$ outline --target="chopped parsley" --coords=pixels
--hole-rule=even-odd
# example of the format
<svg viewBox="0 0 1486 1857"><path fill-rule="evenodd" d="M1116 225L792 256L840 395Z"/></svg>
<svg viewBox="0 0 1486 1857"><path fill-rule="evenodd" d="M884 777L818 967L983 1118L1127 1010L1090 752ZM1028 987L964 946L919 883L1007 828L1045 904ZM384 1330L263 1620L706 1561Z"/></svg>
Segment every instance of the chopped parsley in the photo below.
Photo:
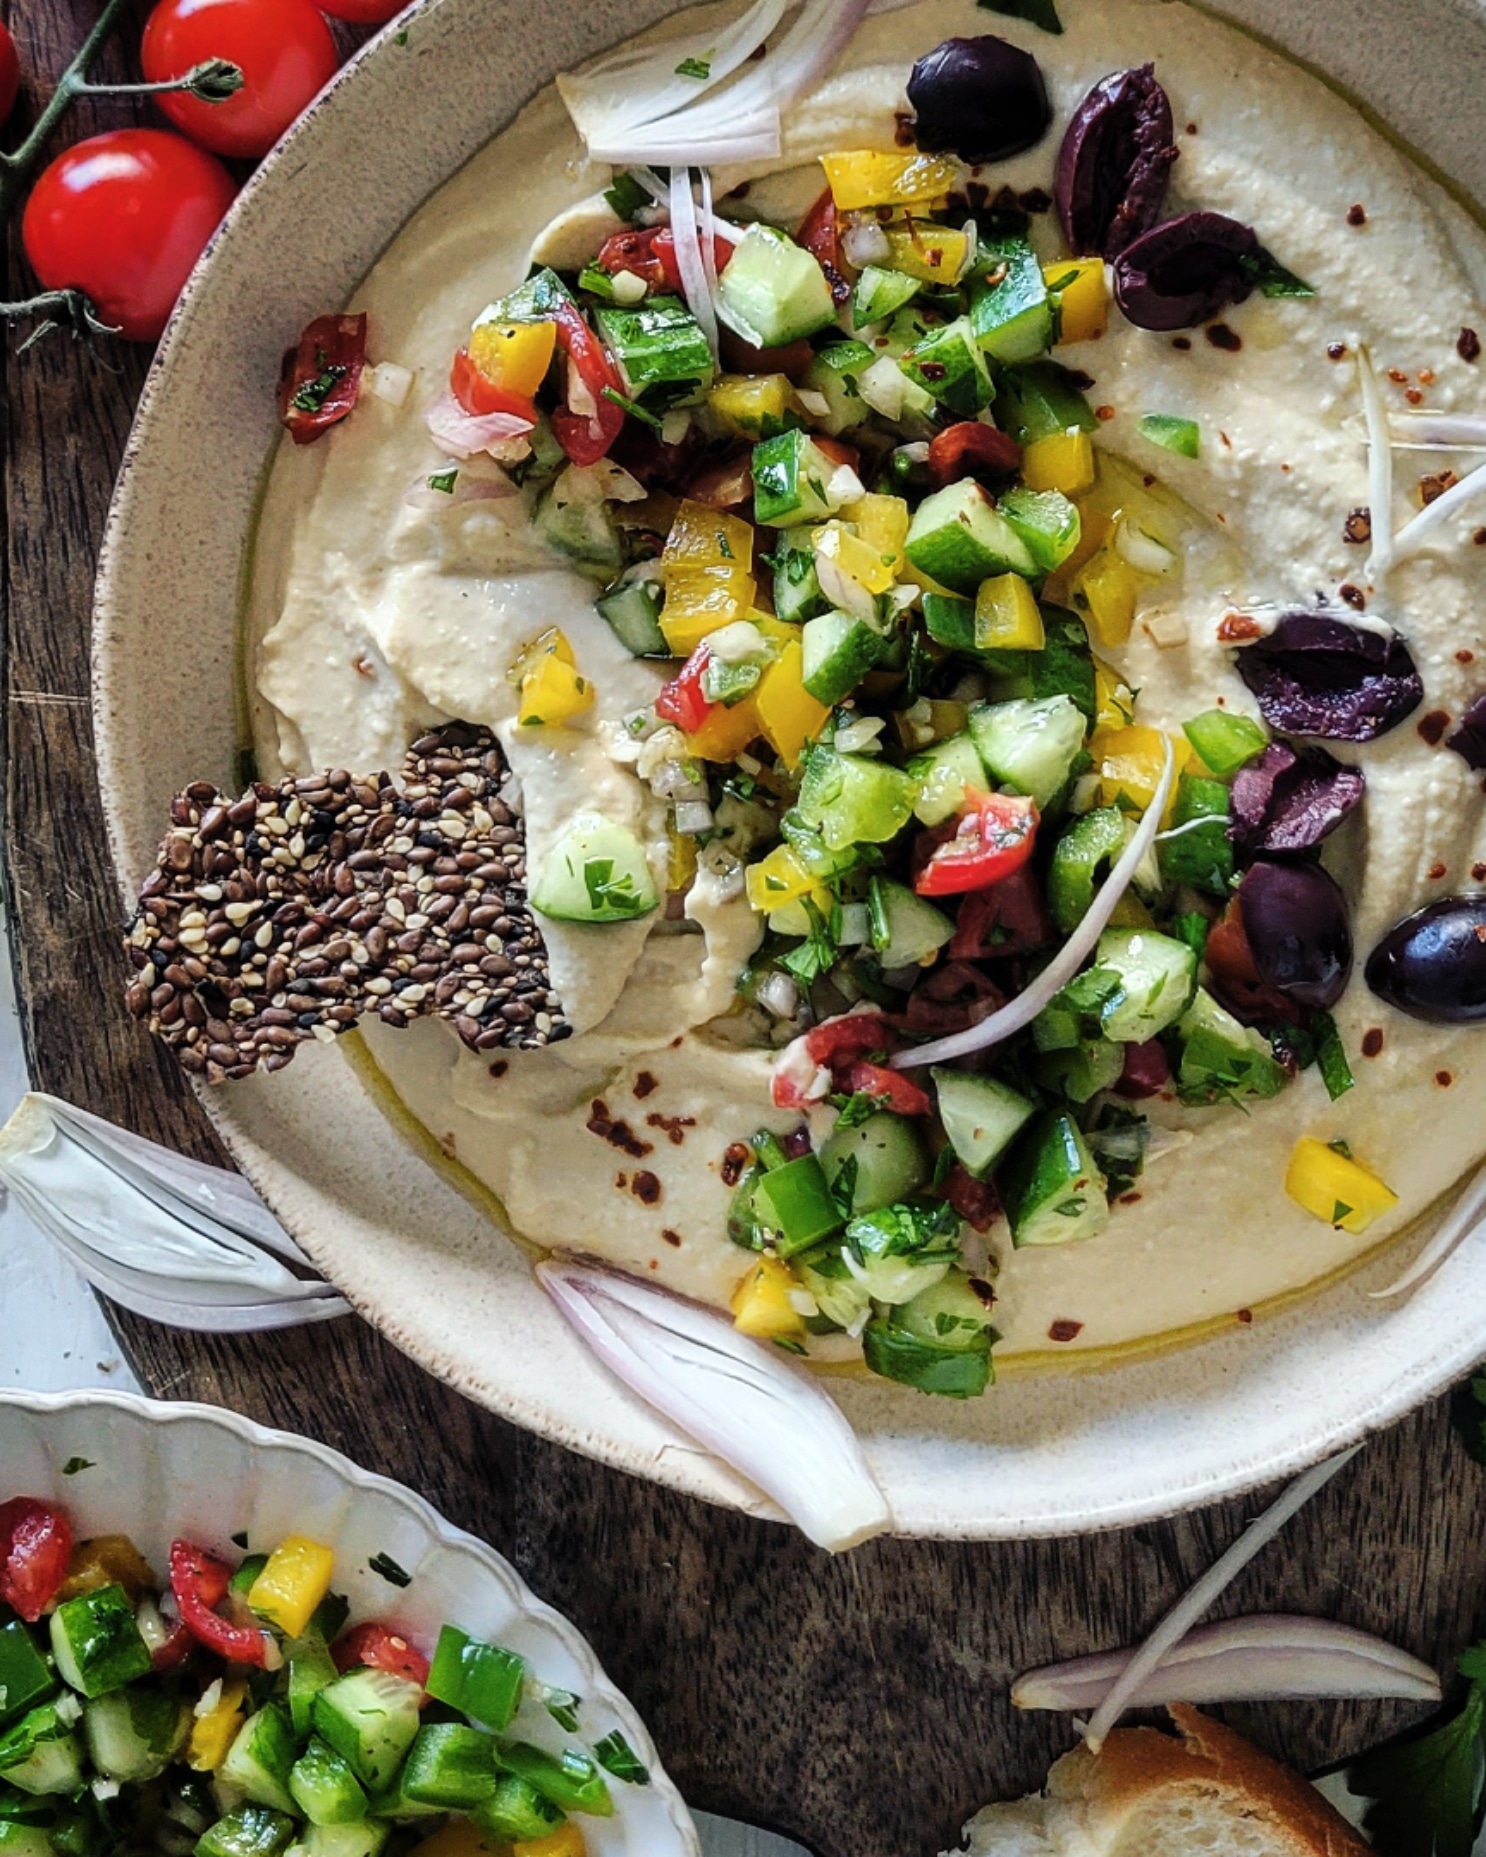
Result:
<svg viewBox="0 0 1486 1857"><path fill-rule="evenodd" d="M582 1701L575 1693L559 1688L543 1686L542 1699L548 1713L564 1731L571 1733L577 1732L579 1725L578 1712Z"/></svg>
<svg viewBox="0 0 1486 1857"><path fill-rule="evenodd" d="M630 171L617 176L611 187L605 191L604 198L617 217L623 220L631 220L637 211L651 203L651 194Z"/></svg>
<svg viewBox="0 0 1486 1857"><path fill-rule="evenodd" d="M686 57L675 68L675 75L702 80L711 78L711 65L710 58Z"/></svg>
<svg viewBox="0 0 1486 1857"><path fill-rule="evenodd" d="M1385 1745L1362 1756L1347 1772L1348 1790L1370 1800L1364 1826L1381 1857L1470 1857L1483 1806L1483 1732L1486 1716L1486 1645L1478 1645L1460 1657L1459 1666L1472 1685L1461 1710L1428 1732Z"/></svg>
<svg viewBox="0 0 1486 1857"><path fill-rule="evenodd" d="M314 378L303 383L292 396L290 404L294 410L309 413L319 413L340 382L346 378L348 370L344 364L330 363L324 348L317 350L316 361L320 371Z"/></svg>
<svg viewBox="0 0 1486 1857"><path fill-rule="evenodd" d="M609 908L634 912L640 900L633 877L628 874L618 877L614 876L614 859L609 857L593 857L584 861L583 878L590 906L596 912Z"/></svg>
<svg viewBox="0 0 1486 1857"><path fill-rule="evenodd" d="M976 0L979 8L1008 17L1023 20L1052 35L1062 35L1063 27L1053 0Z"/></svg>
<svg viewBox="0 0 1486 1857"><path fill-rule="evenodd" d="M597 1762L615 1777L628 1784L649 1785L650 1777L648 1770L636 1755L622 1732L615 1730L594 1744L592 1751Z"/></svg>
<svg viewBox="0 0 1486 1857"><path fill-rule="evenodd" d="M1306 299L1313 298L1318 294L1314 288L1284 266L1269 252L1261 247L1257 254L1241 257L1239 261L1240 268L1248 282L1266 297Z"/></svg>
<svg viewBox="0 0 1486 1857"><path fill-rule="evenodd" d="M71 1477L89 1468L94 1467L94 1460L89 1460L80 1456L73 1456L63 1465L61 1475Z"/></svg>
<svg viewBox="0 0 1486 1857"><path fill-rule="evenodd" d="M451 468L445 471L431 475L427 479L428 487L432 490L446 494L452 494L459 474L457 468Z"/></svg>
<svg viewBox="0 0 1486 1857"><path fill-rule="evenodd" d="M851 1095L835 1094L828 1099L839 1110L834 1127L837 1131L850 1129L862 1125L876 1113L879 1106L878 1099L870 1094L859 1091Z"/></svg>
<svg viewBox="0 0 1486 1857"><path fill-rule="evenodd" d="M1331 1222L1334 1227L1340 1227L1345 1219L1352 1214L1354 1208L1339 1200L1335 1200Z"/></svg>
<svg viewBox="0 0 1486 1857"><path fill-rule="evenodd" d="M1353 1088L1355 1081L1334 1019L1328 1012L1316 1011L1312 1024L1318 1067L1331 1099L1335 1100Z"/></svg>
<svg viewBox="0 0 1486 1857"><path fill-rule="evenodd" d="M658 433L662 430L662 422L658 417L632 399L610 386L605 386L602 390L602 396L617 406L628 415L637 419Z"/></svg>
<svg viewBox="0 0 1486 1857"><path fill-rule="evenodd" d="M392 1585L399 1587L406 1587L410 1585L412 1576L398 1563L384 1552L377 1552L367 1563L370 1570Z"/></svg>

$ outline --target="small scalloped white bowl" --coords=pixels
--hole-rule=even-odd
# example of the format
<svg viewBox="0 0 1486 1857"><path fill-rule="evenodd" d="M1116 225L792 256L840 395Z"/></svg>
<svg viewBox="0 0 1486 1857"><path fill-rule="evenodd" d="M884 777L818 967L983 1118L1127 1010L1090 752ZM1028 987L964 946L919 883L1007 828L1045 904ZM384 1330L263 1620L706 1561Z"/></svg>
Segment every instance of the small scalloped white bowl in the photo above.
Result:
<svg viewBox="0 0 1486 1857"><path fill-rule="evenodd" d="M531 1592L510 1565L490 1547L444 1521L422 1498L314 1441L263 1427L228 1411L192 1403L167 1403L107 1392L42 1395L0 1392L0 1501L22 1493L65 1506L79 1535L128 1534L158 1573L164 1570L171 1540L180 1534L222 1551L240 1530L255 1548L295 1531L327 1544L336 1552L335 1589L348 1595L354 1619L387 1618L428 1649L445 1621L521 1653L539 1680L582 1696L581 1737L589 1743L621 1730L651 1773L650 1786L612 1783L616 1816L581 1820L591 1857L701 1857L697 1835L684 1802L660 1765L645 1727L575 1627ZM564 1739L540 1703L526 1702L513 1731L557 1751ZM387 1582L367 1564L378 1553L386 1553L412 1577L406 1589ZM63 1467L76 1458L88 1466L68 1477Z"/></svg>

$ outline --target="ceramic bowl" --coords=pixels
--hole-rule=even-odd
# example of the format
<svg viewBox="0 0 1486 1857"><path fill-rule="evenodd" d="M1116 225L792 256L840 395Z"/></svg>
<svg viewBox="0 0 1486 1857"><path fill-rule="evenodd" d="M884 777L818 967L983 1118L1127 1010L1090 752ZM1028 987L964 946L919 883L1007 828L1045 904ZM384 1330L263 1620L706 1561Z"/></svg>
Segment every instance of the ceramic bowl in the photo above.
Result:
<svg viewBox="0 0 1486 1857"><path fill-rule="evenodd" d="M585 1837L593 1857L701 1857L695 1827L633 1708L610 1682L581 1633L528 1589L512 1567L490 1547L445 1522L423 1499L309 1439L266 1429L230 1412L198 1404L156 1402L122 1394L89 1392L49 1396L0 1392L0 1497L24 1494L63 1504L79 1533L129 1535L156 1571L165 1568L171 1540L180 1534L229 1553L228 1535L244 1530L255 1548L298 1531L334 1549L336 1586L351 1602L352 1618L387 1618L430 1649L445 1621L520 1653L540 1680L582 1697L581 1733L590 1743L621 1730L651 1774L650 1786L612 1785L617 1814L611 1819L584 1818ZM523 1737L561 1751L562 1734L538 1702L526 1702L516 1722ZM368 1565L378 1553L387 1554L413 1578L406 1588L392 1586ZM62 1467L76 1460L87 1465L69 1476Z"/></svg>
<svg viewBox="0 0 1486 1857"><path fill-rule="evenodd" d="M259 484L277 433L269 392L281 351L311 316L341 302L412 211L556 73L674 10L670 0L598 0L547 9L536 33L525 0L424 0L368 46L254 176L189 286L142 400L103 551L96 626L96 719L106 811L123 895L130 898L152 861L170 794L190 779L234 780L236 595ZM1067 1533L1169 1513L1280 1476L1395 1418L1460 1375L1482 1351L1477 1311L1486 1305L1486 1241L1466 1244L1430 1284L1402 1305L1368 1297L1398 1266L1390 1257L1222 1339L1098 1370L1005 1379L992 1397L958 1406L862 1379L832 1381L908 1534L969 1537ZM397 1344L469 1396L563 1444L702 1497L770 1514L762 1500L607 1379L544 1299L522 1255L411 1141L397 1137L340 1054L310 1046L287 1072L208 1093L206 1104L244 1170L349 1299ZM1349 90L1469 193L1485 200L1486 17L1475 0L1413 0L1405 33L1396 0L1225 0L1214 9L1265 35Z"/></svg>

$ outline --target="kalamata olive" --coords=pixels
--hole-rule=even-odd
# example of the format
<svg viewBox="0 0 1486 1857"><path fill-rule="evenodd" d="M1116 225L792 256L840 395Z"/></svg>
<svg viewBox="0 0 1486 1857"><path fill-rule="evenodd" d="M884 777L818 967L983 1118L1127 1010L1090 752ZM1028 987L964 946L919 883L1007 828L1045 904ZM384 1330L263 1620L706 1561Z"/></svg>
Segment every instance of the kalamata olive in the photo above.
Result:
<svg viewBox="0 0 1486 1857"><path fill-rule="evenodd" d="M1140 1100L1156 1096L1171 1082L1170 1064L1159 1041L1153 1039L1142 1043L1126 1045L1123 1071L1113 1086L1115 1093L1129 1100Z"/></svg>
<svg viewBox="0 0 1486 1857"><path fill-rule="evenodd" d="M1395 632L1361 628L1343 616L1322 609L1285 614L1267 636L1261 636L1238 652L1237 669L1270 726L1302 735L1360 742L1376 739L1408 716L1423 699L1423 684L1407 647Z"/></svg>
<svg viewBox="0 0 1486 1857"><path fill-rule="evenodd" d="M1157 332L1192 327L1247 298L1252 286L1244 260L1256 261L1261 249L1253 229L1224 215L1197 210L1166 221L1135 237L1114 260L1114 294L1124 315L1138 327Z"/></svg>
<svg viewBox="0 0 1486 1857"><path fill-rule="evenodd" d="M1464 1023L1486 1019L1486 894L1438 899L1396 924L1374 948L1364 968L1368 987L1384 1001L1412 1017L1435 1023Z"/></svg>
<svg viewBox="0 0 1486 1857"><path fill-rule="evenodd" d="M1260 858L1246 872L1238 893L1242 925L1260 979L1303 1005L1327 1009L1342 995L1351 973L1353 949L1347 905L1339 885L1318 863L1285 863Z"/></svg>
<svg viewBox="0 0 1486 1857"><path fill-rule="evenodd" d="M1463 758L1468 766L1476 771L1486 770L1486 693L1475 699L1465 711L1456 729L1446 740L1445 745Z"/></svg>
<svg viewBox="0 0 1486 1857"><path fill-rule="evenodd" d="M915 63L907 87L908 100L916 115L914 134L918 147L927 152L952 152L971 164L999 161L1029 148L1041 139L1051 123L1051 108L1040 68L1031 54L992 34L969 39L949 38Z"/></svg>
<svg viewBox="0 0 1486 1857"><path fill-rule="evenodd" d="M1177 158L1170 103L1150 64L1108 75L1090 90L1071 118L1060 148L1054 187L1055 202L1068 244L1074 253L1114 259L1137 236L1156 224L1165 198L1171 165Z"/></svg>
<svg viewBox="0 0 1486 1857"><path fill-rule="evenodd" d="M1275 853L1311 850L1340 825L1347 814L1361 802L1365 791L1365 777L1360 769L1343 765L1320 748L1297 748L1286 742L1271 742L1258 760L1235 773L1230 790L1231 822L1227 834L1240 848Z"/></svg>

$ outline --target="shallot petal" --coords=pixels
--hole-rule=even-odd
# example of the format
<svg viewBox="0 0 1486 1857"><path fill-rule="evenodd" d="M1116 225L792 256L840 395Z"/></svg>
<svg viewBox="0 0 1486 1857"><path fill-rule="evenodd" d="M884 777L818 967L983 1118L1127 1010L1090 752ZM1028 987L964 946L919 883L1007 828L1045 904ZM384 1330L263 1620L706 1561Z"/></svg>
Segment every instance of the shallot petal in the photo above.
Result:
<svg viewBox="0 0 1486 1857"><path fill-rule="evenodd" d="M494 455L494 447L511 440L523 437L534 429L532 421L510 413L499 412L477 416L466 413L452 394L446 393L433 402L425 411L425 422L435 445L448 456L464 461L483 451Z"/></svg>
<svg viewBox="0 0 1486 1857"><path fill-rule="evenodd" d="M1486 416L1475 414L1457 414L1423 412L1394 415L1389 424L1394 449L1412 449L1467 450L1486 449Z"/></svg>
<svg viewBox="0 0 1486 1857"><path fill-rule="evenodd" d="M713 293L709 279L693 196L690 169L683 168L673 171L669 192L672 234L684 297L705 336L715 363L719 350L719 333ZM706 244L711 251L710 237Z"/></svg>
<svg viewBox="0 0 1486 1857"><path fill-rule="evenodd" d="M892 1513L847 1420L819 1382L789 1362L783 1354L739 1333L724 1316L658 1287L571 1256L556 1255L537 1266L536 1275L559 1309L607 1367L636 1394L775 1501L814 1544L839 1552L892 1527Z"/></svg>
<svg viewBox="0 0 1486 1857"><path fill-rule="evenodd" d="M1126 1700L1129 1707L1146 1708L1177 1702L1200 1704L1309 1698L1397 1698L1438 1702L1442 1690L1435 1670L1403 1650L1361 1630L1318 1617L1258 1614L1196 1626L1179 1641ZM1012 1702L1019 1709L1085 1711L1097 1708L1134 1656L1132 1648L1089 1655L1037 1669L1018 1678L1011 1691Z"/></svg>
<svg viewBox="0 0 1486 1857"><path fill-rule="evenodd" d="M1358 351L1358 374L1364 416L1366 421L1369 474L1369 506L1372 545L1368 562L1368 572L1375 579L1386 573L1393 562L1392 507L1393 465L1388 426L1376 372L1368 349L1363 345Z"/></svg>

